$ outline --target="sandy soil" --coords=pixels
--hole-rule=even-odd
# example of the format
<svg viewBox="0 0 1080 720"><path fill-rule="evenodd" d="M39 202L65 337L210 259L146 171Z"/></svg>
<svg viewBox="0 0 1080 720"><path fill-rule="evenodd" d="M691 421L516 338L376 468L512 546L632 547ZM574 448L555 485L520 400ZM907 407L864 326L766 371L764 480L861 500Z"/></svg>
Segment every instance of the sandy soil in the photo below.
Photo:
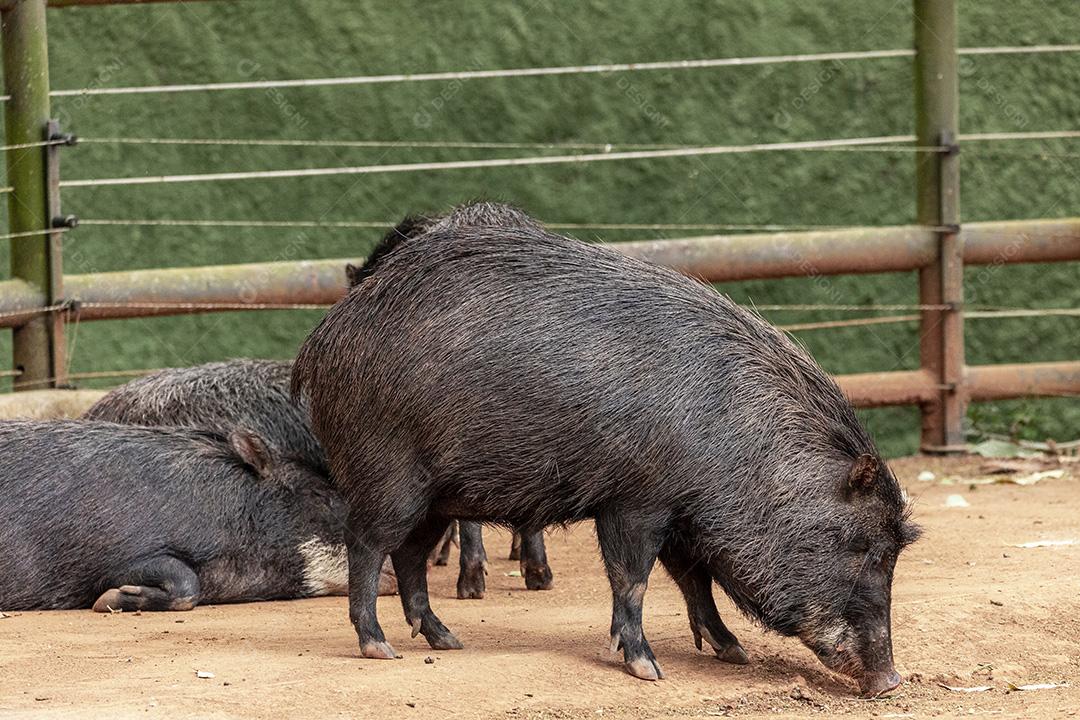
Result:
<svg viewBox="0 0 1080 720"><path fill-rule="evenodd" d="M433 606L467 646L458 652L434 652L419 638L411 640L396 598L380 598L380 614L389 639L405 657L395 661L360 660L343 598L199 608L189 613L98 615L85 611L16 614L0 620L0 716L67 717L427 718L436 716L521 718L784 717L874 716L884 718L941 716L1070 717L1080 713L1080 545L1023 549L1011 545L1037 540L1080 539L1080 471L1031 486L918 483L919 470L977 475L977 461L901 460L894 465L915 501L926 536L903 556L897 570L894 604L895 655L906 684L894 697L871 702L854 698L851 686L831 675L797 642L764 632L741 617L721 598L722 614L752 656L749 667L725 665L694 649L678 590L658 567L646 598L646 630L668 679L651 684L629 677L606 647L610 600L590 525L550 535L549 550L556 588L539 594L525 591L514 562L506 560L507 534L488 531L491 564L487 597L480 602L454 599L455 568L435 568L432 578ZM1070 683L1064 688L1008 692L1007 683ZM992 690L968 695L938 685L992 686ZM962 493L971 507L944 507L947 496ZM213 672L213 678L198 679L196 671Z"/></svg>

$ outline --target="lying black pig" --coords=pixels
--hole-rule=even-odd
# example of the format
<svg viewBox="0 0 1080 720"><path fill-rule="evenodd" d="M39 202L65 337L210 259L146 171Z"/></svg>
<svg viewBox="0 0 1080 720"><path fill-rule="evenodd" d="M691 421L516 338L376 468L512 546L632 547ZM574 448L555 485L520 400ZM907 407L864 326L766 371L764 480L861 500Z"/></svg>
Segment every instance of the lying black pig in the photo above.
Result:
<svg viewBox="0 0 1080 720"><path fill-rule="evenodd" d="M84 418L141 426L184 427L207 430L226 435L237 429L251 430L272 445L276 451L322 477L324 486L328 472L324 453L310 429L306 410L290 400L288 386L292 363L270 360L236 359L189 367L165 369L131 381L109 392L85 412ZM387 558L380 575L380 596L396 593L396 580L391 562ZM333 551L343 553L343 546Z"/></svg>
<svg viewBox="0 0 1080 720"><path fill-rule="evenodd" d="M227 437L195 430L145 428L93 421L13 421L0 423L0 566L0 607L4 610L92 608L97 611L190 610L198 604L293 598L340 593L348 577L343 537L346 507L324 478L275 450L249 431L235 430Z"/></svg>

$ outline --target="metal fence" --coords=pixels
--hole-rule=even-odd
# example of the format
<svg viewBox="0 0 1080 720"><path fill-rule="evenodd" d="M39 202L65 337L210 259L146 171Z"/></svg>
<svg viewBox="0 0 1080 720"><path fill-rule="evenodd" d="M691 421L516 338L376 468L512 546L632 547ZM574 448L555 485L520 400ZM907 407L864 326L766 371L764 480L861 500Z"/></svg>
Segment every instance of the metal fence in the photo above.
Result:
<svg viewBox="0 0 1080 720"><path fill-rule="evenodd" d="M919 322L920 370L839 376L841 386L858 407L919 404L922 412L922 449L945 452L963 445L963 418L969 401L1080 394L1080 361L982 366L965 365L963 327L965 319L1080 314L1080 310L978 309L963 305L964 265L1080 261L1080 218L960 224L960 147L981 143L1080 137L1080 130L960 135L958 125L960 55L1079 52L1080 45L958 48L956 0L914 0L915 48L884 50L573 66L130 87L49 90L46 7L171 1L153 0L1 0L7 167L10 229L12 280L0 282L0 326L13 328L13 369L0 374L15 377L15 390L66 385L65 322L234 310L321 308L336 301L344 292L341 259L67 275L62 274L62 240L80 221L60 212L62 188L229 181L580 163L643 161L655 158L791 151L912 153L916 163L917 218L912 226L798 229L715 225L550 225L562 228L689 230L769 229L773 232L617 243L613 246L630 255L663 264L708 281L918 270L920 299L913 306L817 305L805 307L842 313L886 310L907 314L842 319L788 326L792 331L891 322ZM560 149L563 154L437 162L69 180L60 176L60 156L75 140L50 119L50 97L205 92L568 74L635 72L882 58L913 58L916 135L744 145L692 146L605 146L580 143L436 143L200 138L86 138L80 142L215 145L469 147L491 149ZM327 227L379 227L379 222L159 220L85 219L84 224L125 225Z"/></svg>

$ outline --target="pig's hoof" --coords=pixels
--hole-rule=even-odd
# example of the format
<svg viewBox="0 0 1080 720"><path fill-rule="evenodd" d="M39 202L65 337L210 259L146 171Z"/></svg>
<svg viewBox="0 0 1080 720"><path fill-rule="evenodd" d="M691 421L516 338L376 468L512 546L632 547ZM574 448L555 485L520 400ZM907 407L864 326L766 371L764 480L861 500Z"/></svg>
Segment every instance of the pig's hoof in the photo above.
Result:
<svg viewBox="0 0 1080 720"><path fill-rule="evenodd" d="M373 659L394 659L399 657L394 649L386 641L371 641L361 644L361 652L363 657Z"/></svg>
<svg viewBox="0 0 1080 720"><path fill-rule="evenodd" d="M430 637L427 637L430 647L437 650L454 650L463 649L463 644L451 633L447 633Z"/></svg>
<svg viewBox="0 0 1080 720"><path fill-rule="evenodd" d="M122 611L124 602L121 590L117 588L113 588L106 591L96 600L92 608L94 612L102 613L117 612Z"/></svg>
<svg viewBox="0 0 1080 720"><path fill-rule="evenodd" d="M545 564L540 566L526 566L524 569L524 576L527 589L532 590L546 590L551 589L553 582L553 576L550 567Z"/></svg>
<svg viewBox="0 0 1080 720"><path fill-rule="evenodd" d="M715 650L716 656L720 661L740 665L745 665L749 663L749 659L748 655L742 646L736 643L722 650Z"/></svg>
<svg viewBox="0 0 1080 720"><path fill-rule="evenodd" d="M459 575L457 586L457 597L460 599L483 599L486 590L485 571L483 565L479 565L463 569Z"/></svg>
<svg viewBox="0 0 1080 720"><path fill-rule="evenodd" d="M645 680L654 681L665 677L656 661L644 656L641 656L625 662L626 671L636 677Z"/></svg>
<svg viewBox="0 0 1080 720"><path fill-rule="evenodd" d="M118 588L112 588L103 593L95 602L92 611L102 613L112 613L142 609L143 601L143 590L141 586L126 585Z"/></svg>

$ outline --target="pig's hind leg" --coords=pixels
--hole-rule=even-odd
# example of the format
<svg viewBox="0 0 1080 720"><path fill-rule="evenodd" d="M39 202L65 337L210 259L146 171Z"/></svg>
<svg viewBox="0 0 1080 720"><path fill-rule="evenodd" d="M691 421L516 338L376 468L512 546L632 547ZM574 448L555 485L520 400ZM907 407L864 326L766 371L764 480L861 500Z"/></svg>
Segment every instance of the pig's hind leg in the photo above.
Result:
<svg viewBox="0 0 1080 720"><path fill-rule="evenodd" d="M198 604L200 588L198 576L189 565L172 556L162 556L142 562L109 578L118 586L106 590L93 605L94 612L145 611L184 611L193 609Z"/></svg>
<svg viewBox="0 0 1080 720"><path fill-rule="evenodd" d="M521 533L520 554L521 571L529 590L549 590L552 586L553 576L547 560L543 531Z"/></svg>
<svg viewBox="0 0 1080 720"><path fill-rule="evenodd" d="M596 529L603 558L613 593L613 609L611 629L611 651L623 649L625 669L631 674L644 680L656 680L664 677L642 629L642 606L650 572L658 556L663 528L647 522L635 522L614 513L607 513L596 518Z"/></svg>
<svg viewBox="0 0 1080 720"><path fill-rule="evenodd" d="M661 548L659 559L681 590L686 601L690 625L697 649L701 651L703 638L713 649L718 659L735 664L748 664L748 656L735 636L725 625L719 615L712 593L712 579L706 566L690 556L682 545L670 540Z"/></svg>
<svg viewBox="0 0 1080 720"><path fill-rule="evenodd" d="M367 527L363 517L350 516L349 527L345 537L348 554L349 592L349 615L358 637L362 655L367 658L382 659L394 659L397 653L387 642L377 618L376 603L380 590L385 555L367 536L362 536L352 529ZM397 588L401 593L400 573L395 563L393 567L398 581Z"/></svg>
<svg viewBox="0 0 1080 720"><path fill-rule="evenodd" d="M430 559L431 564L438 566L444 566L448 565L451 548L454 544L460 545L457 529L458 523L453 521L438 543Z"/></svg>
<svg viewBox="0 0 1080 720"><path fill-rule="evenodd" d="M406 620L413 628L412 637L422 633L432 648L439 650L459 649L463 647L459 640L448 630L430 608L427 581L427 558L448 527L451 519L435 515L428 515L409 535L401 546L391 554L397 576L399 592Z"/></svg>
<svg viewBox="0 0 1080 720"><path fill-rule="evenodd" d="M482 526L479 522L465 521L458 522L460 537L460 567L457 585L457 598L462 599L483 599L486 590L487 558L482 536Z"/></svg>

